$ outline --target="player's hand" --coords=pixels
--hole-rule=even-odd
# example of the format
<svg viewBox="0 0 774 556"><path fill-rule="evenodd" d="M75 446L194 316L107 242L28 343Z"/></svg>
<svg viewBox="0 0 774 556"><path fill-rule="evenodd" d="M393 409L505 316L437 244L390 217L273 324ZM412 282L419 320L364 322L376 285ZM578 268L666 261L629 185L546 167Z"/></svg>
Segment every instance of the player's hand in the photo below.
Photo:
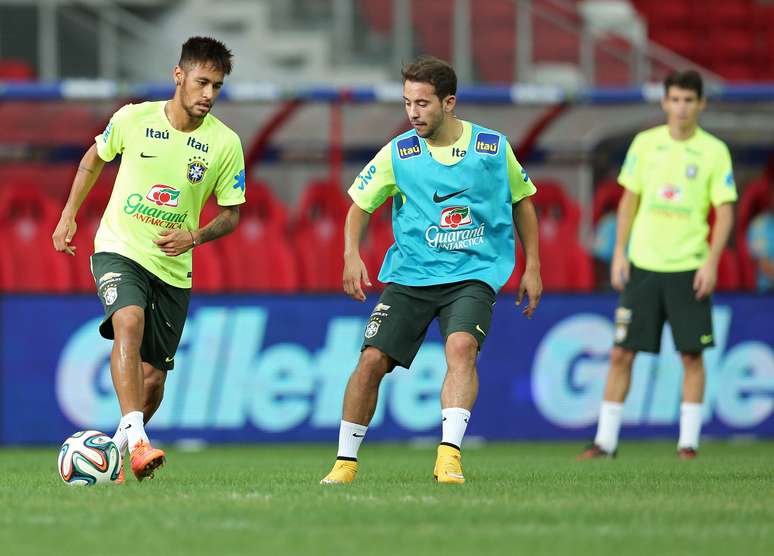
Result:
<svg viewBox="0 0 774 556"><path fill-rule="evenodd" d="M165 255L175 257L189 250L193 247L192 232L185 230L162 230L159 234L159 238L153 241L161 250Z"/></svg>
<svg viewBox="0 0 774 556"><path fill-rule="evenodd" d="M522 277L516 301L516 307L521 306L525 293L528 299L528 305L523 309L522 313L530 319L537 308L541 297L543 289L541 277L538 269L527 269Z"/></svg>
<svg viewBox="0 0 774 556"><path fill-rule="evenodd" d="M361 258L357 255L345 257L345 262L343 276L343 288L346 294L356 300L363 302L366 298L362 288L361 284L371 287L372 285L369 279L367 270Z"/></svg>
<svg viewBox="0 0 774 556"><path fill-rule="evenodd" d="M77 225L74 218L63 214L60 219L52 235L52 239L55 250L59 252L65 252L73 257L77 248L75 245L71 245L71 241L77 230Z"/></svg>
<svg viewBox="0 0 774 556"><path fill-rule="evenodd" d="M696 299L699 300L709 296L714 290L717 280L717 267L708 260L695 274L693 284Z"/></svg>
<svg viewBox="0 0 774 556"><path fill-rule="evenodd" d="M611 274L611 283L614 289L618 291L622 291L629 280L630 276L630 262L624 253L618 253L613 256L610 270Z"/></svg>

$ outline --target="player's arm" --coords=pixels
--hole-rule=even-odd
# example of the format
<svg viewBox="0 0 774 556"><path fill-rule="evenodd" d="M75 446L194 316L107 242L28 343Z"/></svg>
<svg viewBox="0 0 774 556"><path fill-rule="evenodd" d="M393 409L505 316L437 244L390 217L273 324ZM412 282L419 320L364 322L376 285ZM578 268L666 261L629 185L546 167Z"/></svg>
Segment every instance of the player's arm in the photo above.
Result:
<svg viewBox="0 0 774 556"><path fill-rule="evenodd" d="M344 251L343 289L351 298L363 302L366 297L361 284L371 286L366 267L360 256L359 247L370 220L371 214L391 196L399 193L392 166L391 151L391 143L380 150L355 179L348 192L353 201L345 220L344 233L345 246Z"/></svg>
<svg viewBox="0 0 774 556"><path fill-rule="evenodd" d="M205 226L197 230L164 230L160 232L160 237L154 241L166 256L177 256L197 246L224 236L232 232L237 227L239 220L239 205L220 206L218 215Z"/></svg>
<svg viewBox="0 0 774 556"><path fill-rule="evenodd" d="M536 189L524 168L520 165L510 145L506 140L506 157L509 185L511 196L513 222L525 254L525 271L520 283L516 304L520 306L526 293L529 302L523 312L529 319L536 309L542 295L542 281L540 276L539 243L539 231L537 217L534 206L529 197L535 193Z"/></svg>
<svg viewBox="0 0 774 556"><path fill-rule="evenodd" d="M344 260L343 287L346 294L359 301L365 301L365 295L361 286L361 282L370 287L372 285L368 276L367 270L360 256L359 247L372 215L361 208L354 202L349 209L345 222L344 233L345 244L344 249Z"/></svg>
<svg viewBox="0 0 774 556"><path fill-rule="evenodd" d="M697 300L703 298L711 294L715 287L717 279L717 270L722 253L727 243L733 224L733 204L737 199L737 194L730 153L726 145L722 144L715 156L715 165L709 186L710 200L715 210L715 221L713 225L709 254L705 262L695 275L693 286Z"/></svg>
<svg viewBox="0 0 774 556"><path fill-rule="evenodd" d="M105 163L98 155L96 145L92 145L86 152L80 162L66 203L52 237L54 247L56 251L65 252L71 255L75 254L76 246L70 244L77 229L75 218L79 209L98 178Z"/></svg>
<svg viewBox="0 0 774 556"><path fill-rule="evenodd" d="M632 225L640 203L640 195L628 189L625 190L617 208L616 233L615 245L611 267L611 283L615 289L621 291L626 283L629 279L630 271L630 264L626 252L626 247L629 241Z"/></svg>
<svg viewBox="0 0 774 556"><path fill-rule="evenodd" d="M722 253L727 243L733 224L733 204L729 202L715 207L715 219L712 230L709 254L704 264L695 274L693 286L697 300L703 298L711 294L715 287L717 280L717 270Z"/></svg>
<svg viewBox="0 0 774 556"><path fill-rule="evenodd" d="M513 220L525 254L525 271L520 284L516 305L520 307L525 293L529 301L522 313L530 318L536 309L542 295L542 281L540 276L539 243L539 231L537 217L534 206L529 197L524 197L512 206Z"/></svg>

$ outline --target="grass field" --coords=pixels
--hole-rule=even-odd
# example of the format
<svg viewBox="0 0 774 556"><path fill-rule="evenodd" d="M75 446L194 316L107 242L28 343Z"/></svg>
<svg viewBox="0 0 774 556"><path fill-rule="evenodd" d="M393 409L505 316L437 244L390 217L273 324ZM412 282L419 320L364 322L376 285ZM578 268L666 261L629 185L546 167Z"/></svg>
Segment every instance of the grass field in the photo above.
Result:
<svg viewBox="0 0 774 556"><path fill-rule="evenodd" d="M197 554L307 554L365 555L386 554L703 554L774 554L774 442L742 444L704 443L699 460L684 463L675 459L673 442L623 444L620 457L613 461L574 462L579 444L491 444L465 451L463 462L468 483L460 487L436 485L431 478L435 450L397 445L364 445L360 455L361 466L357 482L349 486L323 487L317 483L331 465L334 445L211 447L199 452L168 451L168 464L154 480L140 484L128 476L126 485L68 489L55 473L57 449L0 449L0 553L5 554Z"/></svg>

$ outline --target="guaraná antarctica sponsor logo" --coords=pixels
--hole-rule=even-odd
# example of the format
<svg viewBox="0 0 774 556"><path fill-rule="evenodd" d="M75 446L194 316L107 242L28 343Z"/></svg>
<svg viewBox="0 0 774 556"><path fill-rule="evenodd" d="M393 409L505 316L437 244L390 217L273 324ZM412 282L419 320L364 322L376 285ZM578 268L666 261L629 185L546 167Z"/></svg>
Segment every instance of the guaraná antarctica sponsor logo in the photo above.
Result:
<svg viewBox="0 0 774 556"><path fill-rule="evenodd" d="M144 199L141 194L134 193L128 196L124 208L124 213L145 223L171 229L181 229L187 217L187 212L179 213L165 210L160 207L178 207L180 191L175 188L161 184L157 184L152 187ZM150 206L145 200L152 202L158 206Z"/></svg>
<svg viewBox="0 0 774 556"><path fill-rule="evenodd" d="M484 222L476 227L471 214L470 208L466 206L445 207L441 212L440 226L433 225L427 228L425 235L425 239L429 247L436 249L455 250L470 248L484 243L485 227Z"/></svg>

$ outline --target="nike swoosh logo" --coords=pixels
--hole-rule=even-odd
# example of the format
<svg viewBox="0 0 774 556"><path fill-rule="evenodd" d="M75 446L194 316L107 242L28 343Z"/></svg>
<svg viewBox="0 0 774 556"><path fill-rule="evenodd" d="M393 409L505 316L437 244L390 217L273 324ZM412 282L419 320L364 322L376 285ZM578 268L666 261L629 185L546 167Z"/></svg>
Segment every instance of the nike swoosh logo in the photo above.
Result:
<svg viewBox="0 0 774 556"><path fill-rule="evenodd" d="M364 434L362 434L352 433L353 437L364 437Z"/></svg>
<svg viewBox="0 0 774 556"><path fill-rule="evenodd" d="M434 194L433 198L434 202L439 203L454 197L468 190L470 188L466 188L464 189L447 195L441 196L438 195L437 190Z"/></svg>
<svg viewBox="0 0 774 556"><path fill-rule="evenodd" d="M158 156L154 155L146 155L145 153L141 152L140 156L142 157L140 158L155 158Z"/></svg>
<svg viewBox="0 0 774 556"><path fill-rule="evenodd" d="M478 330L482 335L486 336L486 331L485 333L477 323L476 328L477 332Z"/></svg>
<svg viewBox="0 0 774 556"><path fill-rule="evenodd" d="M461 479L464 479L464 477L462 474L452 473L446 473L448 476Z"/></svg>
<svg viewBox="0 0 774 556"><path fill-rule="evenodd" d="M174 357L166 357L164 361L168 363L173 361L174 359Z"/></svg>

